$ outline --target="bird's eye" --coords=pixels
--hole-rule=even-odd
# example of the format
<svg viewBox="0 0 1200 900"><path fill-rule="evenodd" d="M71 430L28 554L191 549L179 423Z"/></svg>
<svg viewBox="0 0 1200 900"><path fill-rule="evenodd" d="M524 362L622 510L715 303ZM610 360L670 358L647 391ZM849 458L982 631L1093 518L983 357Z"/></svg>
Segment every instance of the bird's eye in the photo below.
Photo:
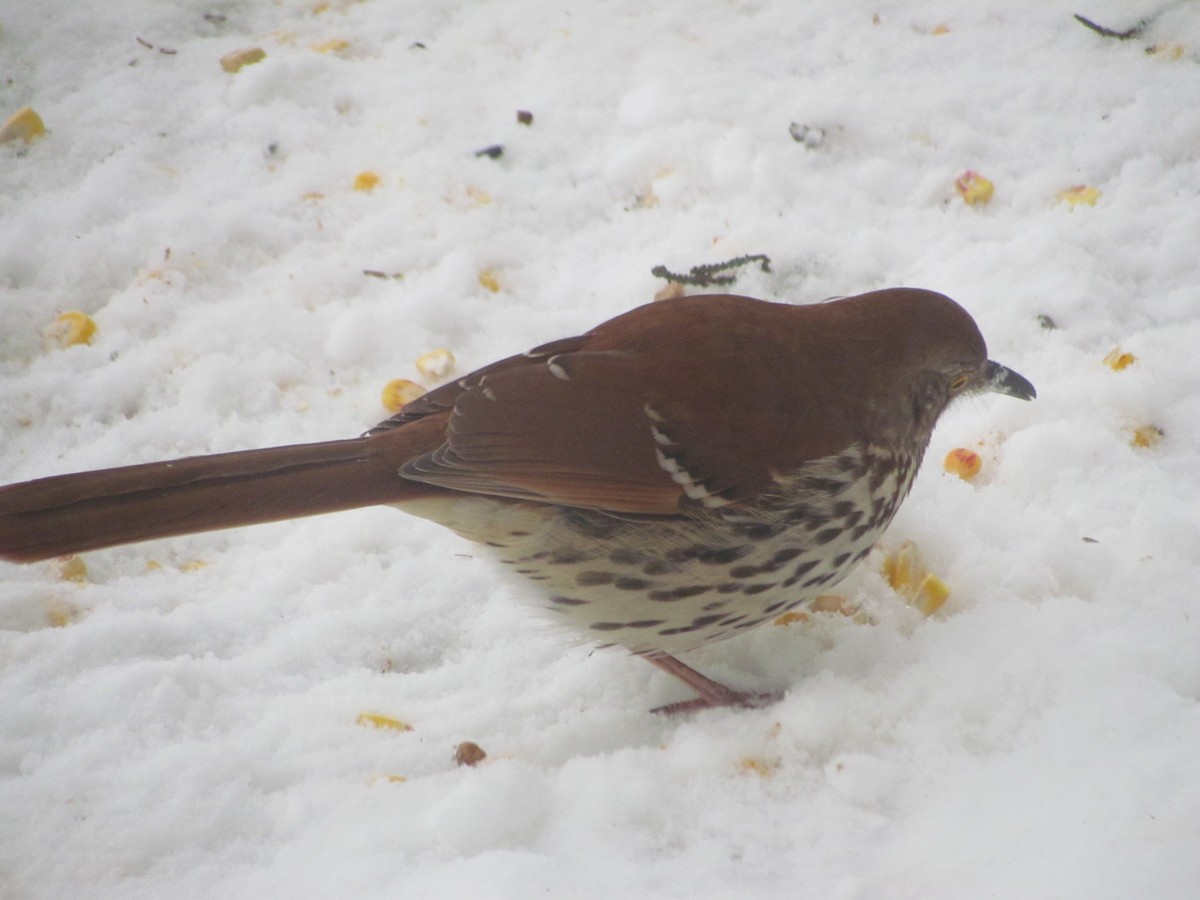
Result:
<svg viewBox="0 0 1200 900"><path fill-rule="evenodd" d="M957 392L964 388L970 381L970 376L967 374L961 374L953 378L950 384L950 388L951 392Z"/></svg>

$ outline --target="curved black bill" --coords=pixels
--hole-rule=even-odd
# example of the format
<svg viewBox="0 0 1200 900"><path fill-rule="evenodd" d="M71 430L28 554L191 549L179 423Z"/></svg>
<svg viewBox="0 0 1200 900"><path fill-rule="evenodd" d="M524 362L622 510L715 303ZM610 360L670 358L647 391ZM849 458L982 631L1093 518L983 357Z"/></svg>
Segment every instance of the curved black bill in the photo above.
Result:
<svg viewBox="0 0 1200 900"><path fill-rule="evenodd" d="M1030 400L1036 397L1036 391L1032 383L1016 372L994 361L988 360L985 365L983 373L983 389L1004 394L1025 400Z"/></svg>

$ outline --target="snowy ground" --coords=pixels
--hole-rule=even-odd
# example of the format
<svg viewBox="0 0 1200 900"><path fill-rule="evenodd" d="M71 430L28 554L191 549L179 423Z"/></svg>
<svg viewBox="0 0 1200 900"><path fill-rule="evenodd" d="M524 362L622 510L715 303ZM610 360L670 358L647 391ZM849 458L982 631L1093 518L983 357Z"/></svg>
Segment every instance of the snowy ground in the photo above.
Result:
<svg viewBox="0 0 1200 900"><path fill-rule="evenodd" d="M1184 0L984 3L892 2L393 0L1 2L0 120L28 103L50 129L40 140L0 145L0 481L189 454L355 435L385 416L378 392L429 349L450 348L462 372L646 302L662 284L649 273L765 252L772 271L744 270L735 291L800 302L902 283L944 290L973 311L996 357L1038 385L1034 404L993 397L962 405L942 422L914 492L878 554L840 588L865 607L870 625L831 614L705 649L688 661L735 686L787 690L778 706L665 719L646 712L687 692L643 662L590 648L547 627L475 549L432 525L379 509L88 554L86 581L69 581L58 564L0 567L0 889L4 898L511 897L1185 898L1200 882L1200 8ZM907 607L879 573L883 555L910 539L954 593L930 619ZM90 346L49 347L42 332L64 309L90 313L99 329ZM941 456L960 444L981 450L986 470L972 485L942 473ZM968 168L996 184L990 205L968 207L953 183ZM1103 37L1072 19L1077 12L1119 31L1153 17L1130 41ZM456 767L453 748L469 739L489 753L477 768ZM251 46L267 57L230 75L219 58ZM367 711L409 722L406 732L355 723ZM1095 206L1056 199L1075 185L1099 190ZM1119 372L1101 362L1117 346L1137 360ZM1162 429L1154 447L1130 446L1140 426ZM791 123L812 129L813 147L792 139ZM374 191L353 190L366 171L380 177Z"/></svg>

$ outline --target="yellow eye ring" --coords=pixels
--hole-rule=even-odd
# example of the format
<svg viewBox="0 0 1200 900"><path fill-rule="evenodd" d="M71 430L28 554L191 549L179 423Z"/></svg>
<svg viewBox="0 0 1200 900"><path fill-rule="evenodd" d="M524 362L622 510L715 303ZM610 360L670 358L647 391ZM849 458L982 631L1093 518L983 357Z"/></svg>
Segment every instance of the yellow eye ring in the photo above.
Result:
<svg viewBox="0 0 1200 900"><path fill-rule="evenodd" d="M964 373L953 378L949 385L951 392L957 392L964 388L970 381L970 376Z"/></svg>

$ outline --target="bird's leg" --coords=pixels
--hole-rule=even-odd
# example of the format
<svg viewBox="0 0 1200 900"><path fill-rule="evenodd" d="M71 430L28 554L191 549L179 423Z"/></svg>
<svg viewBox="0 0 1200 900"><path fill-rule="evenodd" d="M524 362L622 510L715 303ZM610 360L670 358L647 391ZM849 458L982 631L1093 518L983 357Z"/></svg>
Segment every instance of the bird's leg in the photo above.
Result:
<svg viewBox="0 0 1200 900"><path fill-rule="evenodd" d="M711 679L669 655L644 656L650 663L681 680L700 695L695 699L667 704L653 709L654 713L672 715L725 706L760 707L772 704L781 698L782 693L753 693L736 691Z"/></svg>

